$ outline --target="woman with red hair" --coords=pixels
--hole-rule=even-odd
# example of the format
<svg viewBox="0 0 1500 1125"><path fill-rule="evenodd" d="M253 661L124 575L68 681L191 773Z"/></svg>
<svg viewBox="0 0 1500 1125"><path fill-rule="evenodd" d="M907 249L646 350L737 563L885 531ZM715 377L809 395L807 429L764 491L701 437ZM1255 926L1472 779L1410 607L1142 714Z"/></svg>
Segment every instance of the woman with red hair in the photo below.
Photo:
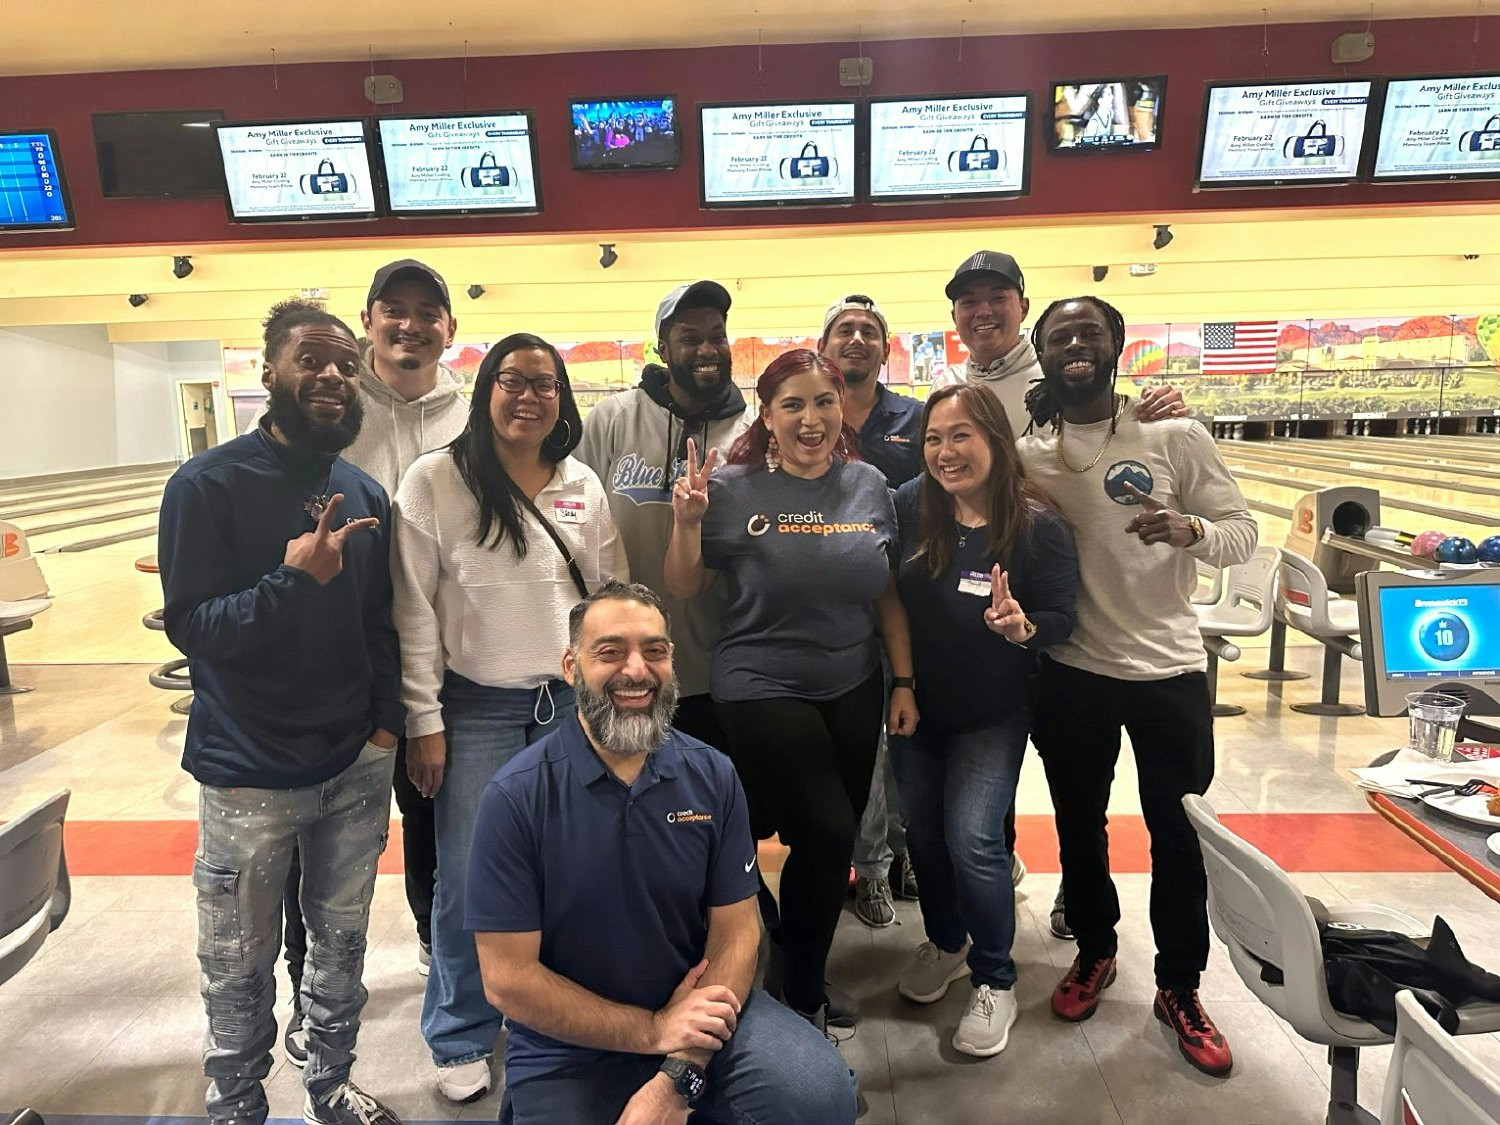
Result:
<svg viewBox="0 0 1500 1125"><path fill-rule="evenodd" d="M881 472L858 459L856 435L843 421L844 382L837 368L811 351L799 348L775 358L758 380L759 417L731 449L724 470L714 474L714 450L700 469L691 443L687 471L674 487L674 528L665 563L665 580L674 597L697 597L722 570L728 597L712 667L711 692L746 794L753 831L759 838L776 831L790 850L780 882L780 920L771 937L783 1001L822 1028L828 1020L825 966L843 901L856 831L868 797L884 708L880 648L882 639L894 677L888 724L891 734L909 734L916 726L909 629L893 580L899 547L893 502Z"/></svg>

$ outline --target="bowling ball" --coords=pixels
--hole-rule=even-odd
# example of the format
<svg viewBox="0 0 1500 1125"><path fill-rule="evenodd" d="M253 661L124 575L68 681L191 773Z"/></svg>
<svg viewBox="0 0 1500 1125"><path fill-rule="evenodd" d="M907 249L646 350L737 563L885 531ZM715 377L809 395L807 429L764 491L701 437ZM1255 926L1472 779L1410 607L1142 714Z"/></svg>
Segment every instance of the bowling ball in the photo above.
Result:
<svg viewBox="0 0 1500 1125"><path fill-rule="evenodd" d="M1477 557L1480 562L1495 564L1500 564L1500 535L1492 535L1481 541L1477 550Z"/></svg>
<svg viewBox="0 0 1500 1125"><path fill-rule="evenodd" d="M1439 544L1449 537L1443 531L1429 530L1416 535L1409 548L1412 555L1421 558L1432 558Z"/></svg>
<svg viewBox="0 0 1500 1125"><path fill-rule="evenodd" d="M1434 556L1438 562L1447 563L1472 564L1477 561L1477 549L1472 541L1464 537L1452 536L1443 540L1438 545Z"/></svg>

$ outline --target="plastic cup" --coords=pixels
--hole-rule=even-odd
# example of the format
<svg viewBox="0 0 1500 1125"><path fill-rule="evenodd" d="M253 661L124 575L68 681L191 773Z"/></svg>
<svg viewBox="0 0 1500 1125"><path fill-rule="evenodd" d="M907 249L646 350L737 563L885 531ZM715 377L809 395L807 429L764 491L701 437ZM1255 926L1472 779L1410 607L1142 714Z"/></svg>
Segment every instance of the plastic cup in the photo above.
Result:
<svg viewBox="0 0 1500 1125"><path fill-rule="evenodd" d="M1459 723L1465 707L1464 701L1453 696L1429 692L1407 694L1406 699L1410 724L1409 743L1411 748L1430 758L1444 762L1451 760Z"/></svg>

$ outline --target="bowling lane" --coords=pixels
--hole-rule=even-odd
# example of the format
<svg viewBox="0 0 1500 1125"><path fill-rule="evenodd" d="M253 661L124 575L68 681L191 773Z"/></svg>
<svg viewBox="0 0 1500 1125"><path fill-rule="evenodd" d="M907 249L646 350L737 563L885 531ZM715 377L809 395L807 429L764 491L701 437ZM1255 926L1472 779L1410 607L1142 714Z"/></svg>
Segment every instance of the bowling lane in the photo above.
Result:
<svg viewBox="0 0 1500 1125"><path fill-rule="evenodd" d="M1305 459L1279 464L1267 460L1255 450L1244 454L1232 448L1223 450L1225 461L1238 476L1275 478L1293 487L1306 485L1303 491L1337 485L1364 485L1378 490L1386 504L1410 501L1460 513L1452 517L1431 513L1412 513L1409 518L1438 521L1433 526L1448 518L1462 520L1467 512L1477 524L1500 523L1500 489L1493 495L1463 489L1444 487L1449 482L1421 476L1415 469L1406 479L1390 480L1385 476L1400 476L1399 472L1382 472L1381 477L1365 477L1354 467Z"/></svg>
<svg viewBox="0 0 1500 1125"><path fill-rule="evenodd" d="M90 528L101 526L107 521L134 518L142 524L155 523L160 506L160 491L154 491L140 497L118 500L87 503L21 518L7 517L21 528L32 539L52 533L71 529L78 532L80 538L88 537Z"/></svg>
<svg viewBox="0 0 1500 1125"><path fill-rule="evenodd" d="M65 551L87 542L129 534L128 542L138 541L136 555L154 552L157 521L156 511L146 515L122 516L93 524L62 529L27 537L33 554L40 554L53 551Z"/></svg>
<svg viewBox="0 0 1500 1125"><path fill-rule="evenodd" d="M170 474L159 469L148 472L44 484L7 485L0 480L0 513L22 507L35 507L45 504L56 504L64 506L87 499L95 495L154 488L159 493Z"/></svg>
<svg viewBox="0 0 1500 1125"><path fill-rule="evenodd" d="M1357 438L1292 441L1281 439L1250 442L1225 442L1224 448L1245 448L1266 455L1315 458L1341 465L1376 468L1383 471L1417 470L1438 479L1496 487L1500 484L1500 456L1477 455L1461 456L1407 449L1388 449L1377 444L1381 439Z"/></svg>

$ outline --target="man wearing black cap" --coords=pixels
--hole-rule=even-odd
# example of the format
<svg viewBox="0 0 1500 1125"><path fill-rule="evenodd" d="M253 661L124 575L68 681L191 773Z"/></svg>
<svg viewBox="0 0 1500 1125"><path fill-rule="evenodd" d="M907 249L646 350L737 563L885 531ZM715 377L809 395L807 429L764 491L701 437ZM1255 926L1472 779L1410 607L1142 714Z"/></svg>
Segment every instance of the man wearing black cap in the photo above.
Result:
<svg viewBox="0 0 1500 1125"><path fill-rule="evenodd" d="M719 634L719 618L724 595L722 583L688 602L671 597L663 577L663 564L673 525L671 490L685 464L687 439L694 439L700 459L712 447L722 456L750 423L745 398L731 378L731 351L726 322L731 296L718 282L702 280L673 289L660 303L654 318L660 364L647 363L636 388L607 397L589 412L576 456L596 472L608 493L611 513L624 545L632 577L662 597L673 622L674 657L682 691L674 727L716 748L725 745L709 693L710 656Z"/></svg>

